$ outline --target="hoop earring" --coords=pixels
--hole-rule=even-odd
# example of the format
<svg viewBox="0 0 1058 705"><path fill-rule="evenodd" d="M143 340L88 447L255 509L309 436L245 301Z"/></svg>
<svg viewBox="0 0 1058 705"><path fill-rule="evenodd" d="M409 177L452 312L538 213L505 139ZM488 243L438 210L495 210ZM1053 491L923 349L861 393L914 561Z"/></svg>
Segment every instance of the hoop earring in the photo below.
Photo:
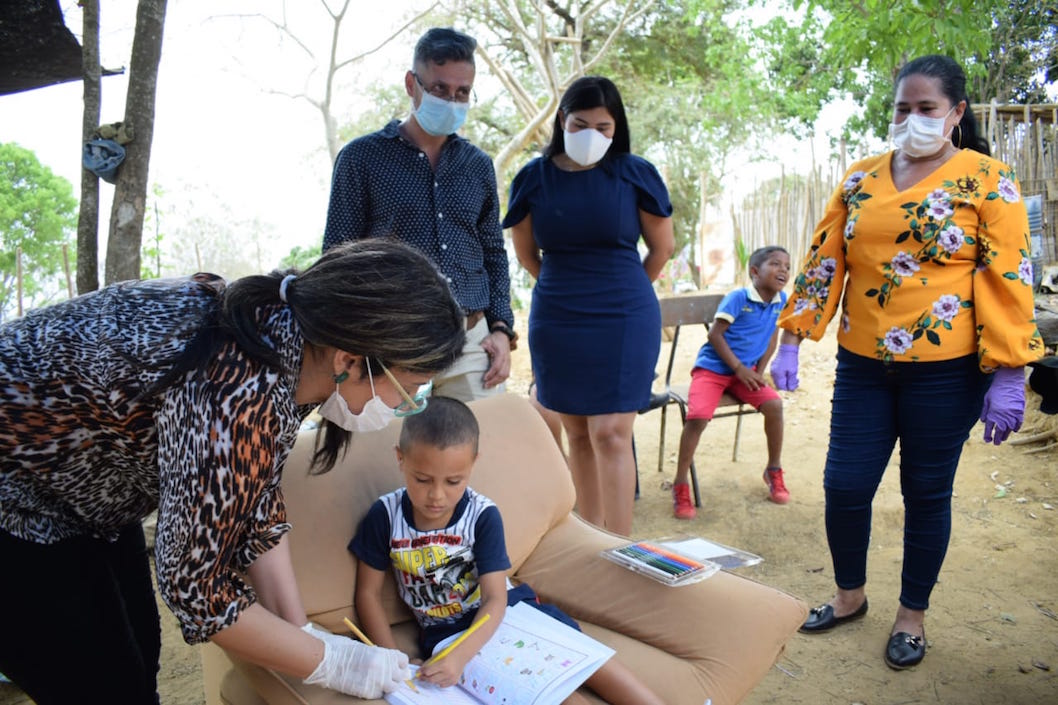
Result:
<svg viewBox="0 0 1058 705"><path fill-rule="evenodd" d="M958 130L958 138L956 142L956 147L961 150L962 147L961 143L962 139L962 133L961 124L957 124L956 127Z"/></svg>

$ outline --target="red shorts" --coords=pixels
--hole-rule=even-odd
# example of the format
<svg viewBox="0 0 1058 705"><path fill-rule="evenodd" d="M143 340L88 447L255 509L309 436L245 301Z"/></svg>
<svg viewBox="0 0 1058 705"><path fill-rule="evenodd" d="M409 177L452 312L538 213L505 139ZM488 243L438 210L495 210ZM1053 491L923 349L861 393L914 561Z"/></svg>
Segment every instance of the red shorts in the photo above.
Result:
<svg viewBox="0 0 1058 705"><path fill-rule="evenodd" d="M756 391L751 390L735 375L722 375L700 367L695 367L691 374L692 379L688 393L687 418L700 419L711 419L723 393L726 392L737 399L752 406L758 410L763 403L781 398L771 386L763 385Z"/></svg>

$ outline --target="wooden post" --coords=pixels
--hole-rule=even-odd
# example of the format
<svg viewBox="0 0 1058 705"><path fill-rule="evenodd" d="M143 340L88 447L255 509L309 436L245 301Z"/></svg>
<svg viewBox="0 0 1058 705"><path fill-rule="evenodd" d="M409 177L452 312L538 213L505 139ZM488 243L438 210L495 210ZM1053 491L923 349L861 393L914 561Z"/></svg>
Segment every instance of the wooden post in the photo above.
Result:
<svg viewBox="0 0 1058 705"><path fill-rule="evenodd" d="M741 284L743 281L741 253L743 250L742 230L736 213L733 204L731 207L731 215L733 226L733 244L735 265L734 280L736 284Z"/></svg>
<svg viewBox="0 0 1058 705"><path fill-rule="evenodd" d="M696 286L700 289L704 288L705 283L703 277L706 258L705 236L707 229L708 189L708 174L704 171L699 171L699 220L697 250L692 260L692 267L696 268L692 272Z"/></svg>
<svg viewBox="0 0 1058 705"><path fill-rule="evenodd" d="M1044 136L1044 127L1040 118L1037 118L1032 124L1036 139L1036 159L1034 164L1036 171L1036 178L1045 179L1047 176L1044 159L1045 152L1043 134Z"/></svg>
<svg viewBox="0 0 1058 705"><path fill-rule="evenodd" d="M997 111L997 102L994 97L990 102L988 116L988 129L986 138L994 150L998 149L998 137L996 133Z"/></svg>
<svg viewBox="0 0 1058 705"><path fill-rule="evenodd" d="M23 286L22 259L22 249L20 245L16 249L16 287L17 309L17 316L21 317L23 314L22 296Z"/></svg>
<svg viewBox="0 0 1058 705"><path fill-rule="evenodd" d="M68 298L72 299L74 297L74 293L67 245L63 243L62 250L63 264L68 294Z"/></svg>

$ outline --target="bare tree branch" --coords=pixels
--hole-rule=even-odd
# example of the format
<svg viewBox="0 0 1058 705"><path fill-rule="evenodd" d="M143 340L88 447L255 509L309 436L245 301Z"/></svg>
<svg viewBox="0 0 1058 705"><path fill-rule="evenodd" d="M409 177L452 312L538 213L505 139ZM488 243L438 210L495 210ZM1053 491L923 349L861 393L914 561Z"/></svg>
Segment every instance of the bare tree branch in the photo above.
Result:
<svg viewBox="0 0 1058 705"><path fill-rule="evenodd" d="M303 50L306 55L315 60L315 56L310 47L303 42L290 28L286 23L285 18L282 23L266 15L258 13L230 13L213 16L213 19L255 19L262 20L291 39L295 44Z"/></svg>
<svg viewBox="0 0 1058 705"><path fill-rule="evenodd" d="M501 37L505 31L510 37L503 36L505 46L524 55L531 69L545 84L547 93L546 105L540 107L539 99L530 94L514 72L480 46L478 52L509 94L516 109L525 122L524 127L510 139L494 158L495 171L501 175L510 163L534 139L547 140L547 125L557 107L560 96L573 80L583 75L602 60L618 36L632 22L641 17L655 4L655 0L595 0L589 4L575 3L572 9L561 6L558 0L528 0L528 7L535 12L523 11L525 5L515 0L498 0L494 6L503 18L503 22L493 21L492 26L500 25ZM586 48L585 36L588 25L607 7L620 8L620 16L599 48L586 60L583 55ZM549 31L548 18L553 18ZM562 30L558 32L555 19Z"/></svg>
<svg viewBox="0 0 1058 705"><path fill-rule="evenodd" d="M607 37L602 46L589 61L584 64L583 71L580 75L584 75L601 60L612 43L615 37L622 32L624 28L628 23L637 19L641 16L654 4L655 0L647 0L639 9L634 12L630 13L631 7L637 0L628 0L621 18L616 26Z"/></svg>
<svg viewBox="0 0 1058 705"><path fill-rule="evenodd" d="M346 65L360 60L379 51L399 35L418 22L435 9L439 4L439 0L434 2L431 6L414 17L392 33L375 47L340 63L335 68L336 71Z"/></svg>
<svg viewBox="0 0 1058 705"><path fill-rule="evenodd" d="M518 112L528 118L535 114L537 107L535 102L517 79L491 56L480 44L477 49L477 53L482 57L492 73L497 77L513 101Z"/></svg>
<svg viewBox="0 0 1058 705"><path fill-rule="evenodd" d="M568 28L572 28L577 24L577 20L572 17L568 11L563 8L559 7L557 3L553 0L545 0L545 3L552 13L562 19Z"/></svg>
<svg viewBox="0 0 1058 705"><path fill-rule="evenodd" d="M552 93L545 105L539 109L536 115L527 123L525 127L509 140L496 156L493 161L494 169L497 174L503 174L509 164L517 154L524 150L534 134L544 126L554 113L558 105L558 98Z"/></svg>
<svg viewBox="0 0 1058 705"><path fill-rule="evenodd" d="M520 11L515 0L507 0L499 4L500 10L510 21L514 27L517 35L521 40L524 49L531 62L536 68L540 75L548 78L549 84L554 85L553 76L553 68L550 61L546 60L536 39L526 26L521 16ZM544 34L543 28L539 26L541 21L538 15L538 33L541 40ZM546 47L546 42L541 46Z"/></svg>

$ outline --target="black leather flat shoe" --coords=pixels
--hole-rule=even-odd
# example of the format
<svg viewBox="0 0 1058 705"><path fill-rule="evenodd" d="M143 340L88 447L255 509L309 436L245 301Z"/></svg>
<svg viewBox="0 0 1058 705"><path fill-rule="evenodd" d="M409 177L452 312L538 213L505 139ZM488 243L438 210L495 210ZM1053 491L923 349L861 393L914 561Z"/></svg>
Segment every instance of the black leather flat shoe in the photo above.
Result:
<svg viewBox="0 0 1058 705"><path fill-rule="evenodd" d="M885 662L891 669L902 670L914 666L921 662L926 652L926 642L924 637L915 636L905 632L898 632L890 636L885 653Z"/></svg>
<svg viewBox="0 0 1058 705"><path fill-rule="evenodd" d="M851 613L841 617L835 617L833 608L829 603L811 609L808 619L798 630L804 633L814 633L829 630L844 623L856 620L863 617L868 612L868 602L866 597L861 606Z"/></svg>

